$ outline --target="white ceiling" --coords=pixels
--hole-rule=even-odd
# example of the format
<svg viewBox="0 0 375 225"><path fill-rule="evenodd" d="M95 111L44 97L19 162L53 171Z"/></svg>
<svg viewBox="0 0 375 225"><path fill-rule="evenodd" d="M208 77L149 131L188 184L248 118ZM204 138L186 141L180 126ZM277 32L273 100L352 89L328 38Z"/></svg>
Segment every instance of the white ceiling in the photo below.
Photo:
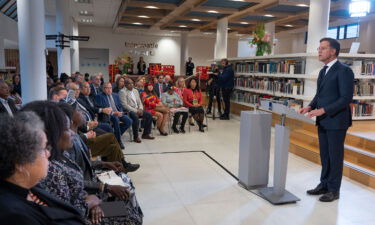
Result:
<svg viewBox="0 0 375 225"><path fill-rule="evenodd" d="M122 0L91 0L91 3L88 4L84 3L79 3L74 0L70 0L70 11L71 15L80 25L108 27L112 27L118 10ZM45 7L46 15L52 16L56 16L56 0L45 0ZM91 16L84 16L80 15L80 11L87 11ZM82 19L91 19L94 21L90 23L82 22Z"/></svg>

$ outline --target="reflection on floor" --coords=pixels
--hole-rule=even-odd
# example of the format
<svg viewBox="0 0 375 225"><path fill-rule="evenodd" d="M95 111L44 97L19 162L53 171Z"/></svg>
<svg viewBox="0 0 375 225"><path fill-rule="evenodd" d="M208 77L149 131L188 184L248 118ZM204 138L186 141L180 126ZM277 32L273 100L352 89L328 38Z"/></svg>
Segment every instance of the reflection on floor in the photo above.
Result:
<svg viewBox="0 0 375 225"><path fill-rule="evenodd" d="M145 214L144 225L214 225L234 225L238 224L251 225L263 224L288 225L301 224L332 225L336 224L345 225L369 225L375 224L375 216L373 210L375 199L375 190L371 189L344 177L341 192L341 199L332 203L321 203L314 197L305 195L306 189L313 187L318 183L320 172L320 166L292 154L289 155L287 189L302 200L296 204L274 206L255 195L239 187L237 181L205 155L201 153L172 153L168 154L155 154L127 155L127 160L141 164L141 168L134 173L129 174L136 186L138 198ZM197 131L197 127L192 127L191 133L181 134L174 134L167 137L158 136L155 131L156 141L144 141L140 144L126 142L126 154L204 150L234 174L238 174L239 121L235 120L225 121L209 120L209 131L202 134ZM273 163L273 156L271 156L271 167ZM270 175L271 180L273 168L271 168Z"/></svg>

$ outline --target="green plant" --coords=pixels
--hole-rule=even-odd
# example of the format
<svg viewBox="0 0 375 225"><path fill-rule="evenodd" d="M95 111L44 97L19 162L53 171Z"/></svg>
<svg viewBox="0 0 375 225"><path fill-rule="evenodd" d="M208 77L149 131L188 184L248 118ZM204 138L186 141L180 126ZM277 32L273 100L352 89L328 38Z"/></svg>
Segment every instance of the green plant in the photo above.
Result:
<svg viewBox="0 0 375 225"><path fill-rule="evenodd" d="M265 52L269 55L272 51L272 46L270 42L270 35L265 32L265 27L264 23L257 23L255 30L255 31L253 34L253 39L250 43L252 47L253 46L256 45L257 49L256 54L256 56L263 56Z"/></svg>

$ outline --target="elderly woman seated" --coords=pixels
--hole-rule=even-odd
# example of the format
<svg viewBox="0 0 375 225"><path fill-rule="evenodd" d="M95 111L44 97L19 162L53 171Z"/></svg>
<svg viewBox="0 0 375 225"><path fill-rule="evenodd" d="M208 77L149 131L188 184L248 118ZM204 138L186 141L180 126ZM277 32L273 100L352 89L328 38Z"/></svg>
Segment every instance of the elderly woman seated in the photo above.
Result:
<svg viewBox="0 0 375 225"><path fill-rule="evenodd" d="M184 129L186 121L188 117L188 109L184 107L183 106L183 102L179 95L175 92L173 87L169 84L166 89L168 91L163 93L161 99L163 104L169 107L170 111L174 116L173 122L172 125L172 129L174 133L185 133ZM177 124L179 120L180 116L182 119L180 126L180 130L177 129Z"/></svg>
<svg viewBox="0 0 375 225"><path fill-rule="evenodd" d="M0 218L1 224L6 225L36 225L59 224L85 224L84 220L79 211L67 202L62 201L44 190L36 186L40 180L46 177L49 164L50 149L44 129L44 124L35 113L29 112L23 112L18 114L13 118L5 114L0 115Z"/></svg>

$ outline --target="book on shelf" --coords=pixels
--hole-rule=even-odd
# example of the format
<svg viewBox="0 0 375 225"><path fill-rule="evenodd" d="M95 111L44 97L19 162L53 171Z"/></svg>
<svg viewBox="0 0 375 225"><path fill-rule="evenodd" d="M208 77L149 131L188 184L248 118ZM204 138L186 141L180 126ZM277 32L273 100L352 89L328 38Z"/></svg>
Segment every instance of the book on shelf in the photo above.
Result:
<svg viewBox="0 0 375 225"><path fill-rule="evenodd" d="M375 82L367 81L356 81L354 85L354 96L374 96L374 94Z"/></svg>
<svg viewBox="0 0 375 225"><path fill-rule="evenodd" d="M375 75L375 62L373 61L365 61L362 63L361 70L361 75Z"/></svg>
<svg viewBox="0 0 375 225"><path fill-rule="evenodd" d="M267 78L251 77L241 77L241 76L235 78L235 83L237 87L241 87L255 89L272 92L277 92L286 94L297 95L303 95L304 93L304 81L299 79L291 78L271 78L265 77Z"/></svg>
<svg viewBox="0 0 375 225"><path fill-rule="evenodd" d="M374 115L374 111L375 102L367 102L353 101L351 105L352 116L355 117L361 117L372 116Z"/></svg>
<svg viewBox="0 0 375 225"><path fill-rule="evenodd" d="M305 61L303 60L283 60L281 61L258 61L244 62L240 62L236 63L235 68L236 68L236 72L241 73L274 73L297 74L304 74L305 72Z"/></svg>

